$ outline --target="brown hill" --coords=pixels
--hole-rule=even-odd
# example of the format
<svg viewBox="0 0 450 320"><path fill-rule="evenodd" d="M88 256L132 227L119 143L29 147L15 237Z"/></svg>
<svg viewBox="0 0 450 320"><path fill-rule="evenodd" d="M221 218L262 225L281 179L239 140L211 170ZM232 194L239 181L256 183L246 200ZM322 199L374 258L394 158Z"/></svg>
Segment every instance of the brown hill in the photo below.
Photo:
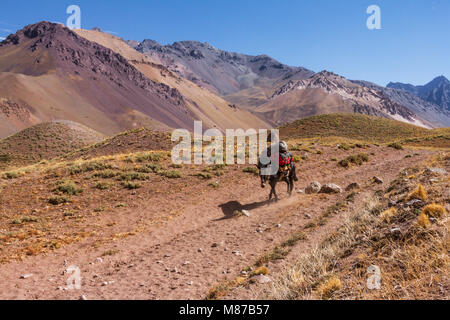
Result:
<svg viewBox="0 0 450 320"><path fill-rule="evenodd" d="M175 144L171 141L171 135L169 131L159 130L155 130L148 128L140 128L127 131L97 143L66 154L62 157L65 159L87 159L110 155L125 154L136 152L151 151L170 151Z"/></svg>
<svg viewBox="0 0 450 320"><path fill-rule="evenodd" d="M43 123L33 126L0 141L0 170L10 166L17 166L29 164L38 161L46 159L51 159L86 146L96 143L105 139L105 136L83 125L69 121L52 121L54 122Z"/></svg>
<svg viewBox="0 0 450 320"><path fill-rule="evenodd" d="M220 106L210 103L212 99L224 101L217 97L194 102L189 96L184 95L175 87L149 78L150 71L145 75L120 54L95 42L90 41L61 25L45 22L28 26L0 43L0 97L9 101L8 107L15 116L11 117L1 109L2 131L3 136L13 133L34 123L56 119L66 119L85 124L103 133L110 135L135 127L150 126L158 128L192 128L195 119L205 119L204 127L218 127L222 129L235 126L250 127L258 127L266 125L249 113L240 111L230 107L225 102ZM162 74L157 65L147 65L154 73Z"/></svg>
<svg viewBox="0 0 450 320"><path fill-rule="evenodd" d="M340 114L318 115L295 121L279 128L281 136L287 138L305 138L338 137L371 142L385 143L396 141L402 141L420 139L427 137L444 136L448 135L448 129L439 129L431 130L394 120L357 114L348 113L346 114Z"/></svg>

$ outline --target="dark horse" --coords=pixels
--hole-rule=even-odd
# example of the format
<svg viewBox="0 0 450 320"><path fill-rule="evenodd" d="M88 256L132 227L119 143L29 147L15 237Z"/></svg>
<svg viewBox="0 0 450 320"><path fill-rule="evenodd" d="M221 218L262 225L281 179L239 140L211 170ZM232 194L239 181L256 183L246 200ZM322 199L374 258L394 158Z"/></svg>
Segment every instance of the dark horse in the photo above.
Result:
<svg viewBox="0 0 450 320"><path fill-rule="evenodd" d="M278 196L276 192L276 187L277 183L283 181L287 183L287 191L290 197L291 196L294 188L294 176L295 174L290 165L285 165L280 167L277 173L273 175L261 175L261 185L264 189L264 183L268 181L271 188L269 197L269 201L271 201L273 196L275 197L275 201L279 200Z"/></svg>

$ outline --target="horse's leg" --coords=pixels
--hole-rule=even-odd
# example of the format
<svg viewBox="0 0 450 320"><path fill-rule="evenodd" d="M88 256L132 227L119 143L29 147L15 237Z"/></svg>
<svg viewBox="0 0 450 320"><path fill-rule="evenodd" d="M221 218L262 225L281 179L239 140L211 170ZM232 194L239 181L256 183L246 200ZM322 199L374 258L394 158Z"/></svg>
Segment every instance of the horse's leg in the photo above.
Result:
<svg viewBox="0 0 450 320"><path fill-rule="evenodd" d="M289 179L289 196L291 196L294 188L294 178L292 177L290 178Z"/></svg>
<svg viewBox="0 0 450 320"><path fill-rule="evenodd" d="M271 178L269 178L269 184L271 188L269 196L269 201L271 201L272 197L274 191L273 182Z"/></svg>
<svg viewBox="0 0 450 320"><path fill-rule="evenodd" d="M272 179L270 183L271 189L271 193L272 191L275 198L275 201L279 201L278 196L276 192L277 179Z"/></svg>

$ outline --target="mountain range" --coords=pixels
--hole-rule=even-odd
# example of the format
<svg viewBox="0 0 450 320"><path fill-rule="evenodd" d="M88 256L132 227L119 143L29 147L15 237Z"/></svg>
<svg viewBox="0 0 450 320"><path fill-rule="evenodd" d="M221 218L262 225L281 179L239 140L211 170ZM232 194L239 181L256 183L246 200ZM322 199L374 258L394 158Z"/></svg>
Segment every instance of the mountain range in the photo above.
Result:
<svg viewBox="0 0 450 320"><path fill-rule="evenodd" d="M410 84L398 83L394 83L392 82L387 85L388 88L399 89L409 92L419 97L424 100L434 104L440 106L442 111L450 112L450 82L447 78L443 76L439 76L434 79L428 83L424 85L420 86L415 86Z"/></svg>
<svg viewBox="0 0 450 320"><path fill-rule="evenodd" d="M450 112L441 106L439 98L431 98L414 94L403 88L382 87L366 81L351 81L328 71L316 73L305 68L288 66L266 55L252 56L220 50L208 44L195 41L184 41L162 46L156 41L147 39L141 42L129 41L129 45L164 65L173 72L215 92L234 104L250 110L272 125L278 125L304 117L322 113L353 112L390 118L427 127L450 126ZM440 84L435 81L427 87L432 91Z"/></svg>
<svg viewBox="0 0 450 320"><path fill-rule="evenodd" d="M351 81L329 71L315 72L302 67L287 66L266 55L254 56L220 50L207 43L192 41L176 42L170 45L162 45L153 40L127 41L99 30L70 30L62 25L48 22L41 22L23 28L0 43L0 139L37 123L62 119L80 123L108 136L132 128L146 126L158 129L181 128L192 129L194 120L202 120L205 129L216 128L222 131L228 128L263 128L282 125L311 115L333 113L357 113L393 119L428 128L450 126L449 95L449 81L441 76L423 87L390 83L387 88L364 81Z"/></svg>

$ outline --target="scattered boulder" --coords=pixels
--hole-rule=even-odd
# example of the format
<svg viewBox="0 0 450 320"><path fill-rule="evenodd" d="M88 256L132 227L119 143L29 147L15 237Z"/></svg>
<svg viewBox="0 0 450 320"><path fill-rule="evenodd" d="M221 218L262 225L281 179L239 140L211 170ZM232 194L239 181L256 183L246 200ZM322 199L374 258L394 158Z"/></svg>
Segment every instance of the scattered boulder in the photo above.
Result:
<svg viewBox="0 0 450 320"><path fill-rule="evenodd" d="M375 175L372 179L373 183L379 184L383 184L383 180L380 178L376 176Z"/></svg>
<svg viewBox="0 0 450 320"><path fill-rule="evenodd" d="M348 185L345 190L348 191L354 190L355 189L359 189L360 187L361 186L357 183L352 183Z"/></svg>
<svg viewBox="0 0 450 320"><path fill-rule="evenodd" d="M85 295L81 295L79 299L80 300L87 300L87 297Z"/></svg>
<svg viewBox="0 0 450 320"><path fill-rule="evenodd" d="M323 186L322 186L320 190L320 193L332 194L333 193L342 193L342 191L341 187L335 184L327 184Z"/></svg>
<svg viewBox="0 0 450 320"><path fill-rule="evenodd" d="M27 279L32 277L34 275L32 274L24 274L22 275L21 275L20 279Z"/></svg>
<svg viewBox="0 0 450 320"><path fill-rule="evenodd" d="M269 283L271 282L271 278L269 276L263 275L258 275L252 278L258 283L263 284Z"/></svg>
<svg viewBox="0 0 450 320"><path fill-rule="evenodd" d="M319 193L322 187L320 183L316 181L315 181L311 183L310 184L305 190L305 193L308 194L312 194Z"/></svg>

